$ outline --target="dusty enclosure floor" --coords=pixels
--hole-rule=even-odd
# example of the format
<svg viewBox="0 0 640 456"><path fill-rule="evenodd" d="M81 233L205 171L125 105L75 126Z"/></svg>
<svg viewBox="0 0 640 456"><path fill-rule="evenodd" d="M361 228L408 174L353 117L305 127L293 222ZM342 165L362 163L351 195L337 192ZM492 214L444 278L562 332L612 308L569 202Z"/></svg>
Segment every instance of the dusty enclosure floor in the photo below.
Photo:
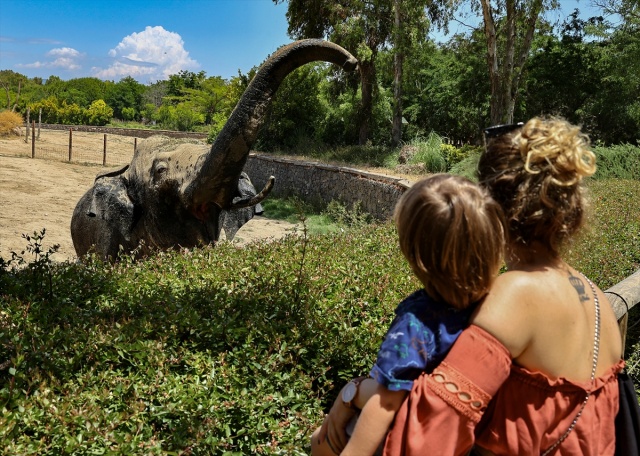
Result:
<svg viewBox="0 0 640 456"><path fill-rule="evenodd" d="M68 132L42 130L41 135L43 145L48 143L50 151L47 159L31 158L31 145L20 138L0 138L0 258L9 259L12 251L19 253L26 248L27 241L21 236L45 229L44 249L56 244L60 245L58 253L53 256L54 260L60 261L76 259L70 233L71 216L78 200L92 185L95 175L105 169L100 165L86 165L66 162L68 146ZM256 217L239 230L233 242L242 245L257 239L280 238L292 232L294 226L288 222L273 220L263 217ZM84 146L98 144L98 154L102 146L103 135L99 133L89 133L73 132L73 147L80 149ZM123 154L132 154L133 137L121 141L114 137L109 139L108 149L115 153L121 146Z"/></svg>

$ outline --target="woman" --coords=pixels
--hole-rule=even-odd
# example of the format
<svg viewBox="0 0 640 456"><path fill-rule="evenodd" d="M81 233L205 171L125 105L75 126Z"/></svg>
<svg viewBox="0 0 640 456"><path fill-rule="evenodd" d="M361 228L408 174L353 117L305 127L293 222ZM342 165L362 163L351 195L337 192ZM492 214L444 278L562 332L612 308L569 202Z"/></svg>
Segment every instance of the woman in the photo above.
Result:
<svg viewBox="0 0 640 456"><path fill-rule="evenodd" d="M398 413L385 445L385 454L467 454L471 448L480 455L558 454L567 455L613 455L615 450L614 420L618 410L617 375L623 367L621 340L615 316L604 294L588 279L562 259L561 248L583 225L585 204L581 180L595 172L595 156L588 149L588 141L578 128L563 120L534 118L523 124L486 129L486 149L479 162L478 179L503 209L508 227L507 260L508 271L496 279L488 295L471 318L471 326L463 332L443 362L429 375L420 376Z"/></svg>

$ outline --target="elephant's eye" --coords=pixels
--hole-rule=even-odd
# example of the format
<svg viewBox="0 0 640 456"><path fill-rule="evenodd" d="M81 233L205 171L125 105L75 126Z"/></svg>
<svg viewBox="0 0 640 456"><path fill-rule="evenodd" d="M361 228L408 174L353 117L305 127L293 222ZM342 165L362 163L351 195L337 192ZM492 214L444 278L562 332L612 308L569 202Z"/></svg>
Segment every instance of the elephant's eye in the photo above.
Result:
<svg viewBox="0 0 640 456"><path fill-rule="evenodd" d="M161 176L165 174L166 173L168 168L166 164L162 163L161 163L156 166L155 171L157 176Z"/></svg>

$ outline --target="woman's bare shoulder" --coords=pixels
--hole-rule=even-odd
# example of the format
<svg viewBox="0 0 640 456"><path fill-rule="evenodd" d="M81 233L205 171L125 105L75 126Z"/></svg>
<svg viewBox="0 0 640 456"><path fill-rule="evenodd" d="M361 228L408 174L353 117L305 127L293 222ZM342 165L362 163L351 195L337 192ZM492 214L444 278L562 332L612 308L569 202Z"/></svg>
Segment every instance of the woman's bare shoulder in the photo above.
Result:
<svg viewBox="0 0 640 456"><path fill-rule="evenodd" d="M489 332L507 347L513 357L519 356L529 344L534 334L537 296L541 289L541 284L532 272L510 271L500 275L493 284L489 293L473 315L471 322Z"/></svg>

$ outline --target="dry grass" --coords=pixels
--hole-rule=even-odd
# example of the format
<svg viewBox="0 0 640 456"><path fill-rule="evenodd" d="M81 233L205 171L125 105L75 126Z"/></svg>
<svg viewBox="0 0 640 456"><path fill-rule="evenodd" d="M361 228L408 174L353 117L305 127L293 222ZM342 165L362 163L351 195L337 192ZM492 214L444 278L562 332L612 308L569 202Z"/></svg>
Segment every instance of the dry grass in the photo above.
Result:
<svg viewBox="0 0 640 456"><path fill-rule="evenodd" d="M0 136L20 136L20 126L24 123L21 115L17 113L5 110L5 111L0 112Z"/></svg>

